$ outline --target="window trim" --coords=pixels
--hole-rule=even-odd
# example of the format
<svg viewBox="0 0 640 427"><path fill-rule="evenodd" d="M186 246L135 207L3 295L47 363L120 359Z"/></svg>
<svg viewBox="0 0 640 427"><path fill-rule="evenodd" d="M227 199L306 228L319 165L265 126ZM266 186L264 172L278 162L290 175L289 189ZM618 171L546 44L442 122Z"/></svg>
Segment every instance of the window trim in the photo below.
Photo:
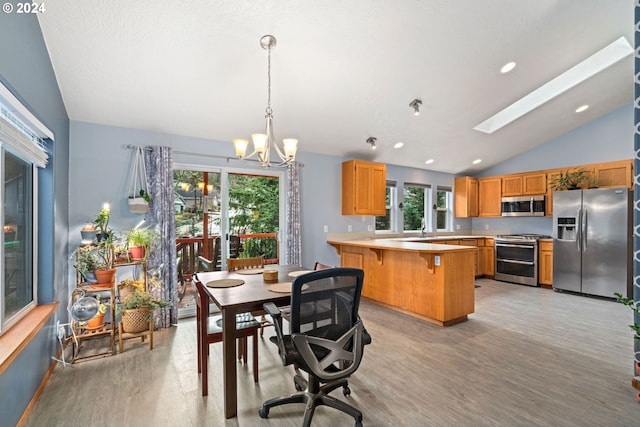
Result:
<svg viewBox="0 0 640 427"><path fill-rule="evenodd" d="M374 234L391 234L396 232L397 224L397 220L396 220L398 212L397 207L398 203L397 202L398 198L397 193L397 182L393 180L386 180L385 191L390 188L390 204L385 206L385 209L389 209L389 229L379 229L375 228L376 226L375 220L374 218Z"/></svg>
<svg viewBox="0 0 640 427"><path fill-rule="evenodd" d="M435 226L436 232L449 232L453 231L453 193L451 187L441 186L436 186L436 203L433 204L436 217ZM437 212L446 212L445 220L445 224L446 228L441 229L437 228ZM445 202L446 200L446 208L439 208L437 205L437 192L446 192Z"/></svg>

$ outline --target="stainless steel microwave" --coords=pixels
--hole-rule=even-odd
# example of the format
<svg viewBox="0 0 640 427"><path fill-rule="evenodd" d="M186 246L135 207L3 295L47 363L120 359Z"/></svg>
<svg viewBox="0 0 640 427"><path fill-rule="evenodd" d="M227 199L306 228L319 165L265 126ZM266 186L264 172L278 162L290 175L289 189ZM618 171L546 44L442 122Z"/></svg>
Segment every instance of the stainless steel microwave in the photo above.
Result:
<svg viewBox="0 0 640 427"><path fill-rule="evenodd" d="M504 197L503 196L502 201L501 216L545 216L545 195L537 195L535 196Z"/></svg>

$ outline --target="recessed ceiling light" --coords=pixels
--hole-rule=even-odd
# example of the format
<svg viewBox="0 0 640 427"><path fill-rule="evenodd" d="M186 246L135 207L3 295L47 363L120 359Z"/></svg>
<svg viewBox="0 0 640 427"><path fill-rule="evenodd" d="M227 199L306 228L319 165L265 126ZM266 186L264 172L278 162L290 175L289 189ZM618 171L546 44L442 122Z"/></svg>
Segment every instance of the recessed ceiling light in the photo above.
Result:
<svg viewBox="0 0 640 427"><path fill-rule="evenodd" d="M577 113L579 113L584 111L588 109L589 107L589 105L585 105L587 104L583 105L579 107L574 111Z"/></svg>
<svg viewBox="0 0 640 427"><path fill-rule="evenodd" d="M430 164L434 162L434 159L429 159L425 161L425 164Z"/></svg>
<svg viewBox="0 0 640 427"><path fill-rule="evenodd" d="M477 159L472 162L474 164L478 164L482 162L482 159Z"/></svg>
<svg viewBox="0 0 640 427"><path fill-rule="evenodd" d="M398 143L394 144L394 148L396 149L400 148L404 146L404 143L402 142L396 142Z"/></svg>
<svg viewBox="0 0 640 427"><path fill-rule="evenodd" d="M491 134L547 102L619 61L632 54L634 50L624 36L620 38L581 62L533 91L509 106L473 128L475 130Z"/></svg>
<svg viewBox="0 0 640 427"><path fill-rule="evenodd" d="M504 74L505 73L507 73L511 71L515 68L516 64L515 62L510 62L506 64L501 68L500 72Z"/></svg>

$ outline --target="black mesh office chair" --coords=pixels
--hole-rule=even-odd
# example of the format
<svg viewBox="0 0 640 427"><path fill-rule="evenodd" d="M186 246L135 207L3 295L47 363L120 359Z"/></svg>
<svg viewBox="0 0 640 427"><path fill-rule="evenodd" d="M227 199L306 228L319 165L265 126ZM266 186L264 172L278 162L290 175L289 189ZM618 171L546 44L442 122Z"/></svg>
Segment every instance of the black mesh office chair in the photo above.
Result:
<svg viewBox="0 0 640 427"><path fill-rule="evenodd" d="M258 414L263 418L267 418L271 407L289 403L306 403L303 426L309 426L316 407L320 405L331 406L354 417L356 426L362 426L362 413L357 409L327 394L342 386L345 397L350 394L347 379L358 368L362 358L364 345L369 344L371 340L358 315L358 310L364 274L363 270L351 268L333 268L312 272L295 278L292 285L290 312L290 335L283 335L280 318L280 310L272 303L264 304L265 311L274 318L279 353L285 366L293 364L308 373L308 380L301 378L295 378L294 383L299 392L289 396L271 399L265 402Z"/></svg>

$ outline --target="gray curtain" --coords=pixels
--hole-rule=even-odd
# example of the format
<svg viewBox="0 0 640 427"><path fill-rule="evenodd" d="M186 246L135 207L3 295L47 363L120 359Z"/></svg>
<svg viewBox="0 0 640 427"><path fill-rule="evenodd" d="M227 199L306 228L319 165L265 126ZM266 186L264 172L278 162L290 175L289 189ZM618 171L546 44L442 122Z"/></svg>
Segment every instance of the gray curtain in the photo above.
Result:
<svg viewBox="0 0 640 427"><path fill-rule="evenodd" d="M292 265L302 265L301 217L300 200L300 163L294 162L289 165L287 170L288 186L287 217L287 226L288 234L286 237L286 263Z"/></svg>
<svg viewBox="0 0 640 427"><path fill-rule="evenodd" d="M178 300L176 258L175 229L172 158L172 151L170 147L152 146L145 149L145 162L148 186L148 192L151 198L148 211L145 217L147 225L159 232L161 237L160 241L154 251L150 255L147 262L149 290L156 298L160 298L172 303L169 307L157 310L154 315L156 328L164 328L178 323Z"/></svg>

